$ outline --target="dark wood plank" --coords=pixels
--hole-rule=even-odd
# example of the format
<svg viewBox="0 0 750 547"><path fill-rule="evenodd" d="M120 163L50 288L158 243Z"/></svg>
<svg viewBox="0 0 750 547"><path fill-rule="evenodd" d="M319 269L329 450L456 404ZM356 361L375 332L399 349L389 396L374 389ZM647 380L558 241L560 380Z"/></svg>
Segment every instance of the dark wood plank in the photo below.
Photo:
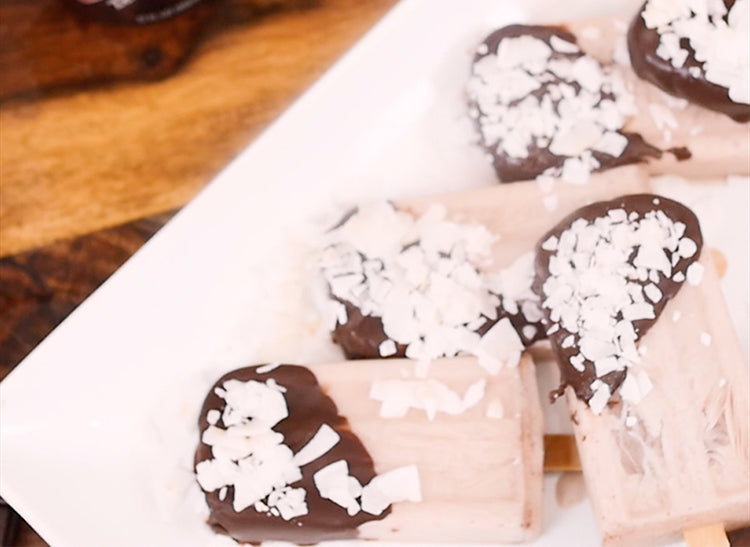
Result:
<svg viewBox="0 0 750 547"><path fill-rule="evenodd" d="M19 526L18 534L12 544L15 547L47 547L49 544L44 541L25 521L21 520Z"/></svg>
<svg viewBox="0 0 750 547"><path fill-rule="evenodd" d="M73 239L57 242L36 250L0 259L0 379L4 378L39 342L105 280L171 217L171 212Z"/></svg>
<svg viewBox="0 0 750 547"><path fill-rule="evenodd" d="M169 76L181 66L208 32L218 32L233 25L242 24L278 9L298 8L315 4L313 0L205 0L177 17L147 25L127 25L106 23L81 17L60 0L0 0L0 101L19 96L34 98L80 86L94 86L120 80L153 80Z"/></svg>

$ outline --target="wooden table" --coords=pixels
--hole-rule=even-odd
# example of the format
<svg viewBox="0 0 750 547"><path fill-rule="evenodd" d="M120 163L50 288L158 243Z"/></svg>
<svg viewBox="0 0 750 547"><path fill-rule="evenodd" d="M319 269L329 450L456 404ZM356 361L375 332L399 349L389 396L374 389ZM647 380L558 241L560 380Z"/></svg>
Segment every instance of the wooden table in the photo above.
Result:
<svg viewBox="0 0 750 547"><path fill-rule="evenodd" d="M68 37L70 32L94 33L94 46L113 32L119 41L125 28L76 27L82 23L69 17L56 0L0 0L0 70L3 74L4 99L0 104L0 380L8 374L50 331L261 132L395 4L397 0L227 0L198 31L188 36L190 55L168 67L170 74L156 81L137 81L127 78L130 67L98 64L96 70L113 72L104 76L74 63L84 54L51 42L50 36ZM29 527L24 525L15 545L46 545ZM42 64L62 59L69 63L63 76ZM149 70L162 58L144 55L141 59Z"/></svg>

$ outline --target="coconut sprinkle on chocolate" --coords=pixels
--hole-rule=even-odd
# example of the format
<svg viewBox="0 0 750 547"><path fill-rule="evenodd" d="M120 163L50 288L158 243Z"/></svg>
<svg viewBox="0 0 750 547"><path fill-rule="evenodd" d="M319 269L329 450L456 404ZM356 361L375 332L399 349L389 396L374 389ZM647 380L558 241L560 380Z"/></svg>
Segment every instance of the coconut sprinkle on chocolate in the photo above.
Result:
<svg viewBox="0 0 750 547"><path fill-rule="evenodd" d="M327 235L328 244L317 263L331 295L324 310L331 332L348 328L354 314L380 322L382 340L376 340L372 351L379 353L368 358L402 356L424 361L463 354L474 355L488 372L495 373L503 366L515 366L525 345L540 335L541 312L531 286L533 279L533 254L524 255L502 271L486 272L482 268L489 263L495 237L481 225L460 224L448 220L445 208L436 204L418 218L397 210L391 203L383 202L364 207Z"/></svg>
<svg viewBox="0 0 750 547"><path fill-rule="evenodd" d="M690 271L701 271L702 266L697 261L702 243L697 220L689 210L672 200L643 194L586 206L569 217L539 243L535 287L539 292L553 342L557 347L564 382L573 386L578 396L587 401L593 412L600 414L618 388L621 398L635 405L651 390L651 382L644 373L628 374L630 366L639 362L646 349L637 343L685 280L697 276Z"/></svg>
<svg viewBox="0 0 750 547"><path fill-rule="evenodd" d="M659 34L659 44L655 54L677 68L685 67L691 53L699 65L689 67L690 74L695 78L703 78L712 83L727 89L729 98L736 103L750 104L750 48L748 44L750 37L750 0L736 0L729 10L722 0L711 1L679 0L647 0L641 15L647 29L655 29Z"/></svg>
<svg viewBox="0 0 750 547"><path fill-rule="evenodd" d="M587 181L591 173L619 159L628 147L629 138L621 131L628 117L635 112L634 100L616 69L601 64L580 50L572 35L556 28L513 25L490 35L477 51L467 89L470 102L470 113L479 129L481 145L493 155L501 180L521 180L538 176L560 178L565 182L582 183ZM532 164L536 172L529 172Z"/></svg>

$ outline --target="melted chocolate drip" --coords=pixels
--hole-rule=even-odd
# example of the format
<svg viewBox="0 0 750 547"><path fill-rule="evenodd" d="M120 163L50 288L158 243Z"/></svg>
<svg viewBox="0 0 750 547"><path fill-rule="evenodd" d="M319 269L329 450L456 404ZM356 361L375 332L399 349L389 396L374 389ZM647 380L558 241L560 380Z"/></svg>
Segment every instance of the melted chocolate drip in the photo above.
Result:
<svg viewBox="0 0 750 547"><path fill-rule="evenodd" d="M673 147L668 149L667 152L673 154L675 158L679 161L685 161L691 158L692 154L690 150L686 147L682 146L683 147Z"/></svg>
<svg viewBox="0 0 750 547"><path fill-rule="evenodd" d="M702 63L695 58L695 52L686 39L681 39L680 46L689 52L687 59L682 67L674 67L669 60L662 59L656 53L660 40L660 36L656 29L647 28L642 16L645 2L632 21L627 36L627 40L631 63L636 74L641 78L650 82L671 95L682 98L706 108L722 113L739 122L750 122L750 104L733 102L729 97L727 88L718 85L706 80L703 69L698 77L689 73L692 66L702 68ZM729 10L734 4L734 0L723 1ZM731 51L726 55L732 55Z"/></svg>
<svg viewBox="0 0 750 547"><path fill-rule="evenodd" d="M275 426L274 430L284 435L284 442L295 454L309 442L322 424L327 424L339 434L340 440L330 451L301 468L303 479L289 486L305 488L308 514L286 521L269 513L259 513L251 506L238 513L232 508L233 488L229 486L224 500L219 500L218 491L204 493L210 509L209 523L214 529L242 542L258 543L273 540L310 544L328 540L357 537L357 527L364 522L383 519L390 513L390 508L377 516L361 511L351 518L343 507L320 497L312 479L314 473L329 464L342 459L348 461L349 473L365 485L375 476L373 461L362 443L352 431L346 418L339 415L335 404L324 392L311 371L301 366L282 365L266 373L259 373L256 366L239 369L224 375L214 384L206 398L200 413L199 424L201 435L208 428L207 413L212 409L223 411L226 402L213 391L228 380L235 379L244 382L252 380L263 382L272 378L287 390L285 394L289 416ZM211 447L201 442L196 450L194 464L211 458Z"/></svg>
<svg viewBox="0 0 750 547"><path fill-rule="evenodd" d="M650 194L636 194L622 197L609 201L595 203L579 209L564 219L540 239L536 248L535 278L533 286L534 292L544 301L543 285L550 276L549 260L556 252L544 250L541 245L552 236L559 238L578 218L590 221L607 215L608 211L615 209L624 209L627 213L638 212L640 221L649 211L661 210L674 222L681 222L687 225L684 236L694 241L697 246L697 252L688 259L682 258L673 266L672 275L678 272L685 273L689 265L698 260L702 247L702 235L697 217L692 211L676 201ZM565 386L571 386L579 398L588 402L593 394L590 384L597 378L594 365L590 360L584 360L584 371L579 371L570 364L570 358L579 353L580 349L577 343L568 348L562 348L562 341L571 334L561 326L556 332L549 335L561 373L561 384L559 389L552 393L553 400L563 393ZM639 341L658 319L667 302L679 291L682 283L660 276L660 281L656 284L664 296L656 303L652 303L655 315L655 319L644 319L632 321ZM609 385L611 393L615 393L625 379L627 370L613 372L598 378ZM544 321L547 328L555 324L550 318L550 310L543 307ZM648 285L651 281L639 282L643 286ZM631 266L635 256L634 252L630 259ZM655 199L659 200L658 204L652 203ZM629 280L632 284L638 281Z"/></svg>
<svg viewBox="0 0 750 547"><path fill-rule="evenodd" d="M524 158L512 157L497 149L497 144L488 146L482 143L483 148L492 156L493 165L501 182L509 182L534 179L550 168L561 168L568 156L555 156L546 148L540 148L533 142L528 149L528 156ZM576 36L562 27L549 26L511 25L493 32L482 43L487 46L488 53L475 55L473 62L475 63L484 57L495 53L501 41L507 38L515 38L523 36L532 36L550 45L551 37L556 36L567 42L577 43ZM639 133L620 132L629 142L621 155L617 157L593 150L592 155L601 164L595 171L600 171L620 166L646 161L648 157L660 158L662 154L661 150L647 143ZM546 89L551 84L568 83L578 91L581 86L576 82L569 82L555 77L550 81L545 83L530 95L540 98L547 93ZM571 53L564 53L553 50L551 60L563 59L574 60L585 55L582 51ZM469 106L480 111L480 118L483 113L475 102L470 102ZM481 135L481 126L478 118L474 123L477 130Z"/></svg>

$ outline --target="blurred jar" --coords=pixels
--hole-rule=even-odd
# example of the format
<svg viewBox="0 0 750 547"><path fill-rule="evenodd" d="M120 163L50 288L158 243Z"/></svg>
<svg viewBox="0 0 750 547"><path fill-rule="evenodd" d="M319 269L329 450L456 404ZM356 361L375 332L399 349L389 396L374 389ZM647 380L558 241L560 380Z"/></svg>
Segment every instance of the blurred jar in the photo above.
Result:
<svg viewBox="0 0 750 547"><path fill-rule="evenodd" d="M180 14L200 3L209 0L64 0L79 16L89 19L93 19L110 23L125 24L147 24L165 20Z"/></svg>
<svg viewBox="0 0 750 547"><path fill-rule="evenodd" d="M182 67L221 12L221 7L228 4L228 0L54 0L12 1L0 0L0 103L13 98L37 98L48 93L63 92L82 86L91 88L119 81L141 81L162 79L169 76Z"/></svg>

